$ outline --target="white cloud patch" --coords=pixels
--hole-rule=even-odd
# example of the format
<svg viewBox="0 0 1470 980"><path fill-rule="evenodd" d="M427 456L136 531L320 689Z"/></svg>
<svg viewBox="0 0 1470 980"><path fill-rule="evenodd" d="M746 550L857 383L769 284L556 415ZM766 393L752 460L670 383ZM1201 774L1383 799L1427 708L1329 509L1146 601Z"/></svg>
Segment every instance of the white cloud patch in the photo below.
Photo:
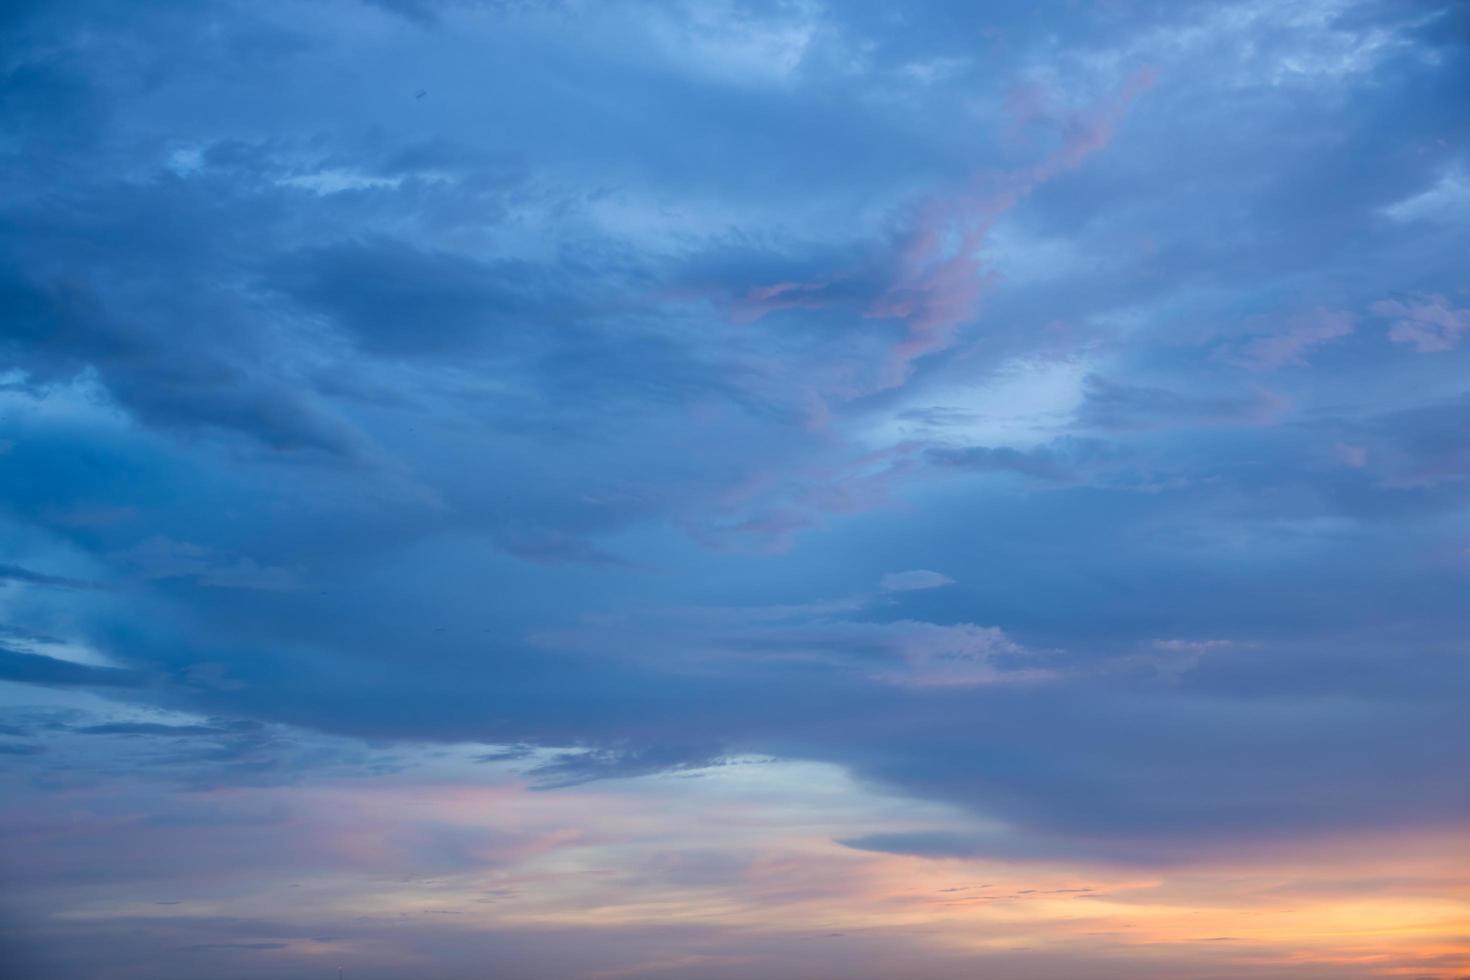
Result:
<svg viewBox="0 0 1470 980"><path fill-rule="evenodd" d="M941 573L929 570L918 569L885 574L880 581L880 588L887 592L897 592L927 590L954 584L953 579Z"/></svg>
<svg viewBox="0 0 1470 980"><path fill-rule="evenodd" d="M730 3L692 4L679 15L655 23L655 33L671 57L697 73L716 76L731 82L746 83L784 80L794 74L801 64L818 26L816 10L806 5L798 5L763 18Z"/></svg>
<svg viewBox="0 0 1470 980"><path fill-rule="evenodd" d="M1470 174L1458 167L1444 172L1435 183L1425 190L1395 203L1383 209L1383 213L1394 220L1404 222L1416 222L1421 221L1447 223L1461 221L1470 211Z"/></svg>

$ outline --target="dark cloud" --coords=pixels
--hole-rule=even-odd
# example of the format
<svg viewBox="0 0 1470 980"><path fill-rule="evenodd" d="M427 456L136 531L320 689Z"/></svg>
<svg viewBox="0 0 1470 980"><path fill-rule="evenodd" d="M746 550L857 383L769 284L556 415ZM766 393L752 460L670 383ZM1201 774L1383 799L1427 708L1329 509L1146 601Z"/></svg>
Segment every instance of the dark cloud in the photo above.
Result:
<svg viewBox="0 0 1470 980"><path fill-rule="evenodd" d="M447 253L422 251L406 243L380 240L345 243L292 256L273 278L277 286L308 306L326 312L370 352L391 356L452 351L486 344L501 348L516 348L573 315L565 296L559 309L544 295L551 290L542 267L512 260L490 265Z"/></svg>
<svg viewBox="0 0 1470 980"><path fill-rule="evenodd" d="M599 566L628 566L628 562L589 543L557 530L530 528L513 528L501 534L501 545L508 553L529 561L544 563L566 563Z"/></svg>
<svg viewBox="0 0 1470 980"><path fill-rule="evenodd" d="M139 671L86 665L43 655L23 652L0 647L0 679L19 683L54 686L138 687L145 683L146 675Z"/></svg>
<svg viewBox="0 0 1470 980"><path fill-rule="evenodd" d="M1261 424L1271 421L1283 406L1280 399L1264 392L1251 395L1186 393L1158 387L1117 384L1094 374L1087 379L1085 400L1078 413L1078 422L1085 427L1109 430L1123 430L1168 427L1195 427L1203 425L1240 425Z"/></svg>
<svg viewBox="0 0 1470 980"><path fill-rule="evenodd" d="M1063 483L1072 482L1075 478L1066 466L1045 451L1023 451L1007 447L997 448L977 446L958 449L937 449L929 451L930 458L941 465L974 472L1010 472L1044 481Z"/></svg>
<svg viewBox="0 0 1470 980"><path fill-rule="evenodd" d="M88 589L98 587L91 583L62 576L56 576L36 571L16 565L0 564L0 582L15 582L24 584L46 586L65 589Z"/></svg>

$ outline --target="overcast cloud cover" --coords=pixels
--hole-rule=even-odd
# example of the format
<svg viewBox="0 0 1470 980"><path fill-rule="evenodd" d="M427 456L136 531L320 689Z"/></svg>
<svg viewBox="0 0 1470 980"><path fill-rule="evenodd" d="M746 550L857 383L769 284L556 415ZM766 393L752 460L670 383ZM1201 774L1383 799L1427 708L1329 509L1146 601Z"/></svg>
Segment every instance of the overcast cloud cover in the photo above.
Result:
<svg viewBox="0 0 1470 980"><path fill-rule="evenodd" d="M0 8L0 954L35 979L231 977L688 977L1458 976L1469 971L1470 655L1470 8L1448 0L918 2L467 0L19 0Z"/></svg>

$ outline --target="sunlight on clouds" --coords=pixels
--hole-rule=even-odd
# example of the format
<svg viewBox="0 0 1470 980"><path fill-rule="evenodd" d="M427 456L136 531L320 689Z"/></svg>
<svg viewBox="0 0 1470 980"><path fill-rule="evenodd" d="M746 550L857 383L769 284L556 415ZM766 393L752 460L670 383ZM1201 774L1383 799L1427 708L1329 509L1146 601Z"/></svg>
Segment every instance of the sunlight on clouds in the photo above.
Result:
<svg viewBox="0 0 1470 980"><path fill-rule="evenodd" d="M906 936L931 955L980 957L1025 946L1041 951L1147 960L1160 950L1202 948L1239 965L1352 964L1380 976L1428 957L1470 958L1470 948L1457 936L1470 917L1470 882L1443 860L1465 848L1453 829L1431 838L1372 835L1252 855L1204 852L1191 864L1148 871L1053 860L936 859L856 851L833 843L831 832L865 833L926 823L974 826L973 819L936 807L873 794L831 766L746 759L685 776L659 776L548 793L530 791L502 766L471 767L443 757L428 764L443 776L479 772L489 783L426 782L409 775L298 789L230 790L231 804L292 815L272 828L276 846L317 856L303 866L273 865L223 878L204 876L175 882L164 905L128 898L118 885L49 892L60 919L81 921L167 921L304 916L325 932L346 921L474 935L512 930L688 928L743 935L749 955L759 956L767 937L845 931ZM350 959L371 949L353 940L292 941L291 955L339 954ZM204 825L178 827L186 852L229 831Z"/></svg>

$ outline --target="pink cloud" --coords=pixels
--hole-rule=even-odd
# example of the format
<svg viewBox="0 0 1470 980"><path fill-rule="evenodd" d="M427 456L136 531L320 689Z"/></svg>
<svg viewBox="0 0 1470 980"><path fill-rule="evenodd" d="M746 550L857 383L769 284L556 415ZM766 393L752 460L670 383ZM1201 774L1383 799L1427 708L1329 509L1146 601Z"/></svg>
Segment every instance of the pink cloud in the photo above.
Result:
<svg viewBox="0 0 1470 980"><path fill-rule="evenodd" d="M1387 334L1392 342L1410 344L1420 353L1446 352L1457 346L1461 337L1470 327L1470 308L1452 308L1442 295L1423 295L1409 301L1385 300L1373 304L1371 308L1376 315L1394 319Z"/></svg>
<svg viewBox="0 0 1470 980"><path fill-rule="evenodd" d="M1363 446L1344 443L1339 443L1334 446L1334 451L1338 459L1343 465L1355 468L1362 468L1368 465L1370 457L1369 450Z"/></svg>
<svg viewBox="0 0 1470 980"><path fill-rule="evenodd" d="M901 256L899 281L865 312L868 317L895 317L907 320L908 335L891 350L884 371L882 387L897 387L906 381L915 359L949 347L957 330L977 313L981 296L999 279L996 273L986 269L981 249L995 221L1044 183L1081 165L1087 158L1109 145L1128 105L1155 81L1152 71L1145 69L1132 76L1114 99L1066 122L1067 136L1060 147L1033 167L1007 175L994 185L927 207Z"/></svg>
<svg viewBox="0 0 1470 980"><path fill-rule="evenodd" d="M1242 365L1256 370L1269 371L1292 365L1306 365L1306 352L1313 348L1352 334L1355 328L1355 316L1349 312L1318 309L1292 317L1281 332L1256 338L1242 348L1239 361Z"/></svg>
<svg viewBox="0 0 1470 980"><path fill-rule="evenodd" d="M772 313L788 309L818 309L831 305L834 300L823 292L831 285L829 281L810 282L788 281L750 288L731 304L729 315L733 321L742 323L756 321Z"/></svg>
<svg viewBox="0 0 1470 980"><path fill-rule="evenodd" d="M754 323L781 311L853 308L866 321L896 321L900 330L847 338L842 350L808 366L808 373L794 384L784 371L770 369L770 377L782 379L787 399L796 392L802 426L811 433L830 432L833 415L844 402L905 385L918 359L951 347L960 328L976 317L983 297L1001 278L982 256L993 223L1044 183L1077 167L1110 143L1128 106L1153 83L1152 71L1143 70L1130 77L1116 94L1099 105L1070 116L1048 110L1045 118L1061 126L1061 139L1055 149L1033 165L1005 173L978 175L959 193L920 205L900 247L890 256L876 295L854 301L853 274L834 274L808 280L786 279L754 286L727 302L727 314L734 323ZM816 461L751 476L724 493L707 514L680 522L687 532L709 548L776 553L788 549L799 532L824 523L826 517L870 510L891 502L893 486L923 467L918 446L904 443L873 453L850 454L839 433L816 449Z"/></svg>
<svg viewBox="0 0 1470 980"><path fill-rule="evenodd" d="M902 320L907 333L885 353L877 381L849 392L850 397L904 385L917 359L950 347L959 328L977 314L982 296L1000 279L997 273L987 268L981 251L995 221L1044 183L1081 165L1085 160L1109 144L1126 109L1136 97L1153 83L1153 73L1146 69L1133 75L1115 97L1102 105L1063 121L1064 139L1059 147L1033 166L997 177L977 178L972 189L950 198L935 200L920 209L916 222L894 262L890 284L861 313L866 319ZM784 281L751 289L732 304L730 316L738 322L751 322L778 310L829 308L840 301L828 292L831 280L808 282Z"/></svg>

